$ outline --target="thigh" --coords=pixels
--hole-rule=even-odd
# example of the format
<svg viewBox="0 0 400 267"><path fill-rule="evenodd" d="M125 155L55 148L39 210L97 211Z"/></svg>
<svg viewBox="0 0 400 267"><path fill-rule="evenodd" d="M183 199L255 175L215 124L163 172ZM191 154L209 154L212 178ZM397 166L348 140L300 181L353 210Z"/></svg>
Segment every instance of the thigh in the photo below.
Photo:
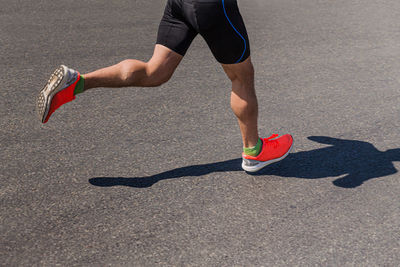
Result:
<svg viewBox="0 0 400 267"><path fill-rule="evenodd" d="M184 56L186 52L193 40L197 34L197 32L189 22L184 18L183 5L182 0L168 0L167 4L165 8L164 14L159 26L157 38L157 44L162 45L183 56Z"/></svg>
<svg viewBox="0 0 400 267"><path fill-rule="evenodd" d="M196 0L196 11L199 28L200 33L207 43L217 61L223 64L231 64L243 62L250 56L250 47L247 33L244 22L239 11L236 0L217 0L213 1L207 0Z"/></svg>
<svg viewBox="0 0 400 267"><path fill-rule="evenodd" d="M148 75L152 77L157 77L163 82L167 81L171 77L175 70L177 68L183 57L183 56L175 52L169 48L159 44L156 44L154 50L152 58L148 61L147 66Z"/></svg>

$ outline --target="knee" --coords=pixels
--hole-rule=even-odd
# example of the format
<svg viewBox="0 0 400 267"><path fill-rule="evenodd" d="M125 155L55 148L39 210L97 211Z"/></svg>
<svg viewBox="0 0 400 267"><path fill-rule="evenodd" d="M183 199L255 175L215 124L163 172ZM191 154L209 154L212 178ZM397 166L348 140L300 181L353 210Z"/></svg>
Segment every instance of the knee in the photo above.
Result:
<svg viewBox="0 0 400 267"><path fill-rule="evenodd" d="M173 72L169 70L162 67L162 65L157 65L150 61L148 62L144 62L137 60L132 59L128 59L119 63L120 67L120 73L119 71L120 79L125 83L134 86L154 87L159 86L167 82L171 77Z"/></svg>
<svg viewBox="0 0 400 267"><path fill-rule="evenodd" d="M152 87L156 87L160 86L169 81L172 75L172 73L164 72L162 70L160 71L157 70L156 72L150 72L148 76L149 78L147 86Z"/></svg>
<svg viewBox="0 0 400 267"><path fill-rule="evenodd" d="M148 82L147 86L154 87L160 86L169 81L172 76L174 71L173 70L168 68L162 64L156 64L151 61L150 61L146 63L146 72L148 80Z"/></svg>
<svg viewBox="0 0 400 267"><path fill-rule="evenodd" d="M228 76L232 83L235 83L241 85L246 84L250 82L254 79L254 68L251 62L250 62L246 64L246 65L238 67L239 68L225 69L227 76Z"/></svg>

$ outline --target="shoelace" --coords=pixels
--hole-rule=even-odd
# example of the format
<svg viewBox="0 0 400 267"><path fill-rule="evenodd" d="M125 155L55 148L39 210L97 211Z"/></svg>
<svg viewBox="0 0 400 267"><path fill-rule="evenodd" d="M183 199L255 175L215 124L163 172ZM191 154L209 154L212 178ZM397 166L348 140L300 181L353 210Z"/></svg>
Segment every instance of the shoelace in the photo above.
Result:
<svg viewBox="0 0 400 267"><path fill-rule="evenodd" d="M272 148L277 148L279 146L279 142L276 140L270 140L273 139L279 136L278 134L273 134L269 137L264 139L266 141L266 145L270 145L274 147Z"/></svg>

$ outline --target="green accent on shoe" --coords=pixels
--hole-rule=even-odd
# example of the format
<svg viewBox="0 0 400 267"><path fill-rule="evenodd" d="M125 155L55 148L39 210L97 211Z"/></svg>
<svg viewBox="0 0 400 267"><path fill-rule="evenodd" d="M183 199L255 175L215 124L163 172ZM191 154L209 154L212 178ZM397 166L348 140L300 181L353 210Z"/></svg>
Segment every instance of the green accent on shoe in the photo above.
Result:
<svg viewBox="0 0 400 267"><path fill-rule="evenodd" d="M81 75L79 80L76 85L74 91L74 95L76 95L80 93L84 92L84 77Z"/></svg>
<svg viewBox="0 0 400 267"><path fill-rule="evenodd" d="M255 146L246 148L245 146L243 149L243 151L246 155L255 157L258 156L261 151L262 146L262 142L260 138Z"/></svg>

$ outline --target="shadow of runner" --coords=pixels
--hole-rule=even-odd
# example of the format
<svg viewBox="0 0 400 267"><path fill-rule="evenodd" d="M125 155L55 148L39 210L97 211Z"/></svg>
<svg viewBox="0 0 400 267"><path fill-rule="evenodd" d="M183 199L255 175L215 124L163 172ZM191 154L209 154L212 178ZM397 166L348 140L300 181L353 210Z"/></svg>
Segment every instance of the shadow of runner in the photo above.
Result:
<svg viewBox="0 0 400 267"><path fill-rule="evenodd" d="M155 183L161 180L180 178L190 176L201 176L216 172L238 171L242 170L241 167L241 158L226 161L207 164L189 166L178 168L150 176L128 178L120 177L110 178L112 177L102 177L92 178L88 181L93 185L105 187L108 186L114 186L118 185L134 187L142 188L151 186Z"/></svg>
<svg viewBox="0 0 400 267"><path fill-rule="evenodd" d="M400 161L400 148L392 149L382 152L376 149L371 143L354 140L349 140L320 136L312 136L307 139L323 144L329 144L330 146L313 150L294 153L290 154L287 158L280 162L275 163L268 166L256 173L250 174L255 176L270 175L308 179L314 179L332 177L346 175L332 182L334 185L345 188L353 188L359 186L364 182L370 179L387 176L398 173L392 162L395 161ZM241 171L241 158L226 161L207 164L187 166L160 173L152 176L128 178L120 177L113 178L109 177L99 177L89 179L90 184L98 186L114 186L118 185L143 188L148 187L161 180L192 176L200 176L216 172Z"/></svg>

